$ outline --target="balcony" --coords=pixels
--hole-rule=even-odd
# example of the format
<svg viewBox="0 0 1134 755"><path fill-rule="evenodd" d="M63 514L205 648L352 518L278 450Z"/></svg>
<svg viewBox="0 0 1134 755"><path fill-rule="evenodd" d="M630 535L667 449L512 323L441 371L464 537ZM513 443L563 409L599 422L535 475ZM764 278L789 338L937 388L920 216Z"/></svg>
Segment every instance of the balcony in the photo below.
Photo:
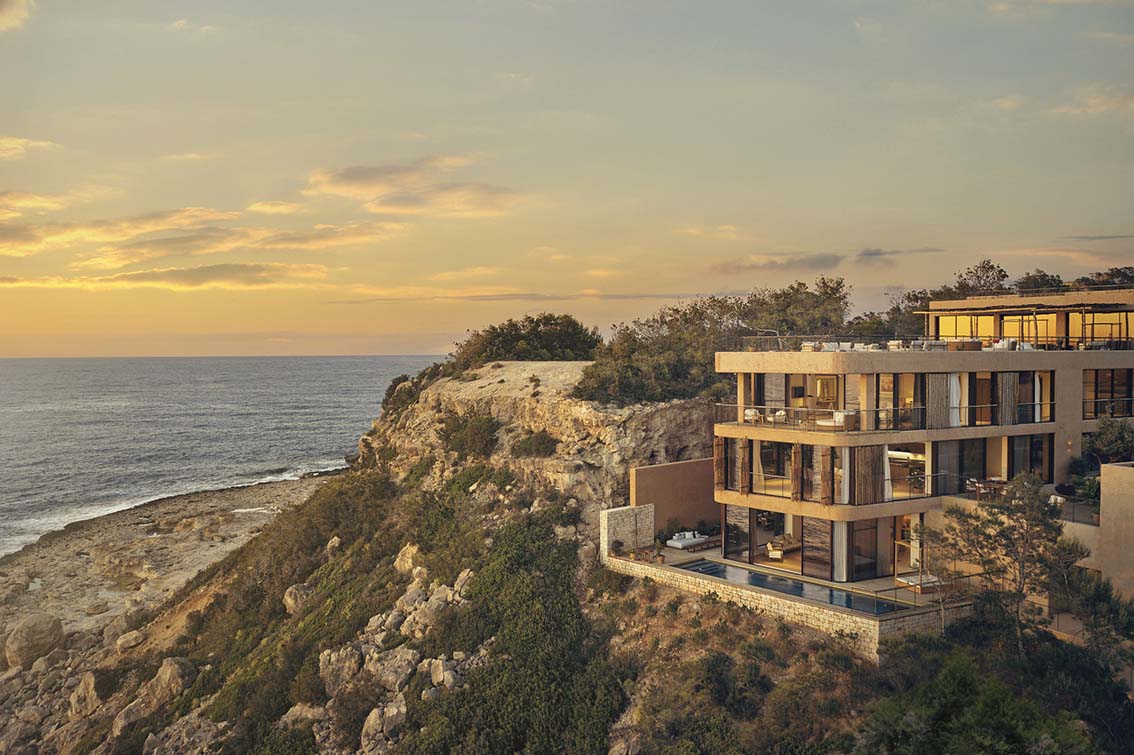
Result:
<svg viewBox="0 0 1134 755"><path fill-rule="evenodd" d="M915 337L896 337L892 335L829 335L765 335L739 337L736 346L737 350L749 352L873 352L880 351L914 353L930 351L1003 351L1134 350L1134 339L1126 338L1085 339L1080 337L1048 336L1019 336L1000 338L957 336Z"/></svg>
<svg viewBox="0 0 1134 755"><path fill-rule="evenodd" d="M974 405L950 407L944 422L928 422L925 406L866 409L851 407L843 409L818 409L795 407L717 403L715 407L714 423L719 424L830 433L884 432L988 426L997 425L997 404ZM1018 404L1014 424L1032 424L1054 421L1054 402L1032 402Z"/></svg>
<svg viewBox="0 0 1134 755"><path fill-rule="evenodd" d="M884 479L878 494L863 496L863 500L857 500L856 493L849 489L844 489L836 479L832 491L832 506L861 506L928 498L957 492L956 475L943 472L932 474L917 473ZM821 503L816 493L818 487L812 478L804 477L793 491L793 482L790 476L763 473L750 475L748 489L741 489L736 479L727 479L721 489L747 495L759 495L817 503Z"/></svg>

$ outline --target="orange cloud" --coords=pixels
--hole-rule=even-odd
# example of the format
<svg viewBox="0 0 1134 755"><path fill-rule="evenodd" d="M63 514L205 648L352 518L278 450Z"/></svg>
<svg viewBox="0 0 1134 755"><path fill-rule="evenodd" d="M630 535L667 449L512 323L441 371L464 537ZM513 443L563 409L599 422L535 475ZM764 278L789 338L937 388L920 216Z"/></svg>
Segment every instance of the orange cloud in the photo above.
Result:
<svg viewBox="0 0 1134 755"><path fill-rule="evenodd" d="M14 160L23 158L31 150L46 150L55 149L60 146L50 141L36 140L7 136L0 136L0 160ZM2 14L2 6L0 6L0 14ZM4 29L0 25L0 30Z"/></svg>
<svg viewBox="0 0 1134 755"><path fill-rule="evenodd" d="M336 170L320 170L312 172L305 194L311 196L335 196L360 201L367 211L377 214L401 216L411 215L468 218L490 217L507 214L521 198L519 194L507 188L479 182L446 182L440 178L455 169L468 166L473 160L463 156L434 156L409 162L370 166L354 166Z"/></svg>
<svg viewBox="0 0 1134 755"><path fill-rule="evenodd" d="M259 201L251 204L246 208L247 211L256 213L272 215L290 215L299 213L303 211L303 206L298 203L282 201Z"/></svg>
<svg viewBox="0 0 1134 755"><path fill-rule="evenodd" d="M258 263L232 263L186 268L165 268L89 277L52 277L30 278L0 277L0 286L27 288L95 290L153 288L174 291L187 291L213 289L238 290L273 288L299 288L316 286L327 275L327 267L320 265L306 264Z"/></svg>

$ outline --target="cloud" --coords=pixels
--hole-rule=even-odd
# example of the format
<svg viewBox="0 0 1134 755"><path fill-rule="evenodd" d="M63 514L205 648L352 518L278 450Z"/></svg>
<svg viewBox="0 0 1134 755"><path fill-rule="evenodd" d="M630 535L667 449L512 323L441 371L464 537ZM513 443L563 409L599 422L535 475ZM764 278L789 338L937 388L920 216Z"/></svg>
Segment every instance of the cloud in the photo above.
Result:
<svg viewBox="0 0 1134 755"><path fill-rule="evenodd" d="M418 286L382 287L360 286L355 288L355 292L367 298L333 301L334 304L357 304L387 302L420 302L443 301L478 302L535 302L540 303L588 300L637 301L672 301L710 295L733 295L740 292L726 292L721 294L656 292L603 292L591 289L567 293L555 293L535 292L505 287L488 287L476 289L447 289Z"/></svg>
<svg viewBox="0 0 1134 755"><path fill-rule="evenodd" d="M459 270L447 271L442 272L429 276L429 280L440 281L453 281L474 278L480 278L494 276L501 272L499 268L493 267L479 266Z"/></svg>
<svg viewBox="0 0 1134 755"><path fill-rule="evenodd" d="M572 255L563 252L555 247L547 245L542 245L534 248L529 252L529 256L539 258L549 262L559 263L568 261L572 259Z"/></svg>
<svg viewBox="0 0 1134 755"><path fill-rule="evenodd" d="M1010 94L991 100L989 104L996 109L1005 112L1014 112L1023 107L1025 100L1023 96L1016 94Z"/></svg>
<svg viewBox="0 0 1134 755"><path fill-rule="evenodd" d="M520 199L520 195L510 189L485 183L442 181L441 177L456 169L468 166L473 160L462 156L433 156L405 163L395 163L373 166L353 166L336 170L317 170L310 175L308 188L303 193L309 196L335 196L360 201L367 211L377 214L401 216L427 216L469 218L491 217L507 214Z"/></svg>
<svg viewBox="0 0 1134 755"><path fill-rule="evenodd" d="M1093 84L1080 89L1075 93L1073 101L1052 110L1053 114L1080 117L1090 117L1114 113L1127 113L1134 114L1134 88L1097 84Z"/></svg>
<svg viewBox="0 0 1134 755"><path fill-rule="evenodd" d="M991 251L989 256L995 259L1002 257L1017 257L1028 258L1026 264L1032 265L1036 260L1052 259L1060 263L1068 263L1085 268L1096 269L1103 269L1112 267L1118 263L1113 254L1072 247L1042 247Z"/></svg>
<svg viewBox="0 0 1134 755"><path fill-rule="evenodd" d="M1103 32L1088 32L1087 36L1091 38L1106 41L1129 44L1134 44L1134 33L1113 32L1105 31Z"/></svg>
<svg viewBox="0 0 1134 755"><path fill-rule="evenodd" d="M334 248L380 243L403 234L407 227L404 223L374 222L340 225L318 225L308 229L290 230L256 227L238 227L232 228L205 226L180 235L133 240L117 245L101 247L94 253L76 262L73 267L106 270L162 258L180 256L198 256L225 253L239 249L256 250L290 250L317 251Z"/></svg>
<svg viewBox="0 0 1134 755"><path fill-rule="evenodd" d="M34 5L34 0L0 0L0 32L17 29L21 27L27 20Z"/></svg>
<svg viewBox="0 0 1134 755"><path fill-rule="evenodd" d="M247 211L256 213L272 215L290 215L302 212L304 208L301 204L292 202L280 201L259 201L251 204L246 208Z"/></svg>
<svg viewBox="0 0 1134 755"><path fill-rule="evenodd" d="M164 161L177 162L198 162L216 159L219 155L215 153L207 153L187 152L185 153L177 153L162 155L159 159Z"/></svg>
<svg viewBox="0 0 1134 755"><path fill-rule="evenodd" d="M172 31L189 32L205 35L213 33L219 30L219 27L211 25L201 25L192 23L187 19L183 18L170 23L166 28Z"/></svg>
<svg viewBox="0 0 1134 755"><path fill-rule="evenodd" d="M50 141L37 140L8 136L0 136L0 161L21 159L31 150L45 150L56 149L60 146ZM0 0L1 4L5 0Z"/></svg>
<svg viewBox="0 0 1134 755"><path fill-rule="evenodd" d="M43 213L61 210L73 205L91 201L118 193L116 190L105 187L92 187L63 194L42 194L14 191L0 191L0 221L13 219L22 215L26 211Z"/></svg>
<svg viewBox="0 0 1134 755"><path fill-rule="evenodd" d="M101 276L82 277L0 278L0 286L31 288L99 290L151 288L175 291L186 291L212 289L235 290L312 287L326 277L327 269L323 265L268 263L232 263L185 268L163 268Z"/></svg>
<svg viewBox="0 0 1134 755"><path fill-rule="evenodd" d="M1003 15L1023 15L1051 10L1059 7L1088 6L1134 7L1134 0L996 0L988 4L988 10L994 14Z"/></svg>
<svg viewBox="0 0 1134 755"><path fill-rule="evenodd" d="M1134 234L1119 234L1117 235L1074 235L1061 237L1062 240L1084 242L1090 242L1116 240L1134 239Z"/></svg>
<svg viewBox="0 0 1134 755"><path fill-rule="evenodd" d="M63 247L84 243L116 243L151 233L201 227L212 222L232 220L239 217L239 213L221 211L203 207L188 207L173 210L146 214L129 218L85 223L56 223L36 225L0 225L0 256L26 257L50 248Z"/></svg>
<svg viewBox="0 0 1134 755"><path fill-rule="evenodd" d="M759 272L816 271L826 271L838 267L845 259L844 255L829 253L808 253L782 256L766 255L752 255L746 258L722 261L711 266L710 270L715 273L729 274Z"/></svg>
<svg viewBox="0 0 1134 755"><path fill-rule="evenodd" d="M894 264L895 258L911 255L940 253L946 250L936 247L920 247L911 249L895 249L865 248L854 254L854 261L861 265L890 266Z"/></svg>
<svg viewBox="0 0 1134 755"><path fill-rule="evenodd" d="M584 271L586 276L597 278L606 278L617 277L626 274L625 271L613 268L592 268Z"/></svg>
<svg viewBox="0 0 1134 755"><path fill-rule="evenodd" d="M707 238L732 241L739 240L741 236L737 226L730 224L721 224L713 226L687 225L674 229L675 234L690 236L700 238Z"/></svg>

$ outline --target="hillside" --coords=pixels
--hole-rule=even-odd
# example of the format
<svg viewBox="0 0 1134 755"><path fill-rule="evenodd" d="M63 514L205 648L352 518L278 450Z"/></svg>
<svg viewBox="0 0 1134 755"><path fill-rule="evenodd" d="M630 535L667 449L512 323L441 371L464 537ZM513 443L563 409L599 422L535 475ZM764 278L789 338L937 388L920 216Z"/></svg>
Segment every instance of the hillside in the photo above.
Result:
<svg viewBox="0 0 1134 755"><path fill-rule="evenodd" d="M407 394L359 440L360 459L352 473L327 481L307 502L282 513L256 537L201 573L158 608L98 637L72 633L59 651L0 676L0 751L15 753L505 753L898 752L901 738L934 736L937 719L924 700L947 699L950 712L996 704L1004 714L976 732L1005 753L1122 751L1131 727L1129 708L1118 687L1055 643L1029 667L1006 660L993 630L960 627L953 639L917 640L893 650L894 664L881 670L852 656L844 642L705 597L699 599L611 573L596 564L597 511L625 502L629 466L708 455L711 409L704 399L612 408L568 397L585 362L502 362L426 384L408 383ZM909 700L914 707L888 709L891 700ZM975 693L973 668L981 669L981 694ZM933 686L947 672L954 686Z"/></svg>

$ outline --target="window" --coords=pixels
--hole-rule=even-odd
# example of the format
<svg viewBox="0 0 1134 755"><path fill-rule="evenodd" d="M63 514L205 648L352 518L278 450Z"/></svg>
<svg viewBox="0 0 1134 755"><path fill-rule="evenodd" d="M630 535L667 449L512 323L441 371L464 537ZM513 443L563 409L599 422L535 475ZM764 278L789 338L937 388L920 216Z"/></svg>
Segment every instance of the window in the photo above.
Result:
<svg viewBox="0 0 1134 755"><path fill-rule="evenodd" d="M995 382L993 372L978 372L970 373L969 402L970 425L978 426L994 424L996 399L995 394Z"/></svg>
<svg viewBox="0 0 1134 755"><path fill-rule="evenodd" d="M737 439L729 437L725 437L724 442L725 470L725 489L730 490L739 490L739 479L738 468L740 463L739 444Z"/></svg>
<svg viewBox="0 0 1134 755"><path fill-rule="evenodd" d="M925 429L925 385L926 381L924 373L900 373L898 374L878 374L877 382L878 429Z"/></svg>
<svg viewBox="0 0 1134 755"><path fill-rule="evenodd" d="M1134 382L1129 369L1108 369L1104 370L1083 370L1083 419L1094 419L1104 415L1124 417L1132 416L1132 402Z"/></svg>
<svg viewBox="0 0 1134 755"><path fill-rule="evenodd" d="M1051 471L1052 435L1048 434L1036 435L1013 436L1008 438L1009 450L1009 477L1026 472L1038 475L1046 482L1051 482Z"/></svg>
<svg viewBox="0 0 1134 755"><path fill-rule="evenodd" d="M724 505L724 527L725 535L723 548L725 558L748 562L750 549L751 515L751 509L739 506Z"/></svg>
<svg viewBox="0 0 1134 755"><path fill-rule="evenodd" d="M851 522L852 534L852 546L850 550L850 561L848 571L852 580L869 579L876 577L878 570L878 544L877 519Z"/></svg>

